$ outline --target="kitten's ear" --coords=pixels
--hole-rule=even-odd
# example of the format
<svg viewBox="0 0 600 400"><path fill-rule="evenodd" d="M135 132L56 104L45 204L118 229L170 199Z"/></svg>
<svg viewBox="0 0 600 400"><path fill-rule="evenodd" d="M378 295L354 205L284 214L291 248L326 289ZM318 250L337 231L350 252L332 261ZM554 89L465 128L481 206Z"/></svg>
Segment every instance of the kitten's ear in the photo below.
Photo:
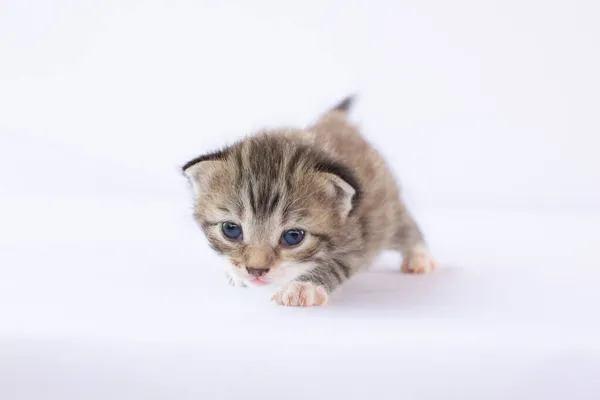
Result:
<svg viewBox="0 0 600 400"><path fill-rule="evenodd" d="M357 206L360 192L355 180L351 175L341 175L330 172L324 172L322 175L328 183L329 194L335 198L336 206L342 220L345 220L355 207Z"/></svg>
<svg viewBox="0 0 600 400"><path fill-rule="evenodd" d="M192 187L193 193L197 196L204 192L208 189L209 182L214 170L214 165L215 161L203 161L195 164L183 170L184 174L188 179Z"/></svg>
<svg viewBox="0 0 600 400"><path fill-rule="evenodd" d="M197 196L208 190L210 181L211 178L214 174L222 165L226 155L224 151L221 151L201 156L187 162L182 168L183 173L188 179L192 187L194 194Z"/></svg>

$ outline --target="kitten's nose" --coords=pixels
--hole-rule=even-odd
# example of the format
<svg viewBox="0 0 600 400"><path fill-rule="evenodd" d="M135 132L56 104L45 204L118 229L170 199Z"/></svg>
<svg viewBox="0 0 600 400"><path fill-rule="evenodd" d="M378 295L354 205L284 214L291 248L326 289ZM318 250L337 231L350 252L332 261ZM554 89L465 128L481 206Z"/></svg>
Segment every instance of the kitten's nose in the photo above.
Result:
<svg viewBox="0 0 600 400"><path fill-rule="evenodd" d="M256 268L246 267L247 270L249 274L257 278L262 276L267 273L270 269L260 268Z"/></svg>

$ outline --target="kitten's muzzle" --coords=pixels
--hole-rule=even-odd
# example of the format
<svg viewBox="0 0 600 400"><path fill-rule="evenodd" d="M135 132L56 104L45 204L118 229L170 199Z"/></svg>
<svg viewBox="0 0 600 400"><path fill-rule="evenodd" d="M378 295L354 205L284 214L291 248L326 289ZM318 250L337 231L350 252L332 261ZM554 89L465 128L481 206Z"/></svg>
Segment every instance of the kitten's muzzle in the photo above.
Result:
<svg viewBox="0 0 600 400"><path fill-rule="evenodd" d="M246 267L246 269L250 275L254 276L254 277L258 278L266 274L271 269L267 268L258 268Z"/></svg>

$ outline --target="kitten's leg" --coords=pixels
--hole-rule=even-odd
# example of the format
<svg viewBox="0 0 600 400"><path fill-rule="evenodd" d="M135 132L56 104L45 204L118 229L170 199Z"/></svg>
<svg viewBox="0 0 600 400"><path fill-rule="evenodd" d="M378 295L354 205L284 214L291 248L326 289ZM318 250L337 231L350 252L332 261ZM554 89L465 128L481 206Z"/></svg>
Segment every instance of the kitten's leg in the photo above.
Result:
<svg viewBox="0 0 600 400"><path fill-rule="evenodd" d="M236 278L231 274L229 272L225 272L225 276L230 286L237 287L247 287L247 285L241 280Z"/></svg>
<svg viewBox="0 0 600 400"><path fill-rule="evenodd" d="M433 272L437 269L437 264L430 252L427 246L422 233L418 225L412 216L404 209L398 220L398 226L390 247L401 252L403 260L401 267L401 271L405 273L414 273L421 274Z"/></svg>
<svg viewBox="0 0 600 400"><path fill-rule="evenodd" d="M338 286L348 279L352 276L353 270L347 263L337 260L333 260L315 268L308 273L301 275L292 281L282 286L273 296L271 300L280 305L289 306L301 306L303 307L325 305L328 300L328 295Z"/></svg>

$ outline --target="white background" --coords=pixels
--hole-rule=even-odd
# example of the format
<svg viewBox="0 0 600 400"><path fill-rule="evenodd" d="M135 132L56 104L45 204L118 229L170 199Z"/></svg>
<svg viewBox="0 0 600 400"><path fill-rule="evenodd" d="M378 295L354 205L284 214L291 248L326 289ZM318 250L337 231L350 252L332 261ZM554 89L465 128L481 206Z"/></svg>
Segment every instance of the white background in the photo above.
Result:
<svg viewBox="0 0 600 400"><path fill-rule="evenodd" d="M372 1L304 1L300 3L269 1L121 1L107 2L3 0L0 21L0 127L2 134L2 180L15 185L53 190L73 187L73 180L86 189L97 187L96 179L124 190L136 188L169 194L180 184L172 175L187 158L241 136L258 127L285 124L304 125L345 94L355 92L361 97L355 114L374 143L386 153L417 203L439 206L543 208L597 208L600 204L600 166L597 155L600 129L600 52L599 3L594 1ZM40 164L45 166L44 179L36 178Z"/></svg>
<svg viewBox="0 0 600 400"><path fill-rule="evenodd" d="M340 1L81 1L1 0L0 15L0 399L70 398L295 398L460 398L600 398L600 344L598 259L600 210L600 3L593 1ZM187 160L264 127L309 125L320 113L351 92L359 96L352 117L393 166L443 268L438 276L415 279L397 274L398 257L380 260L375 271L356 278L326 309L306 313L274 308L261 294L232 292L224 288L217 257L209 251L191 220L188 188L178 169ZM315 364L328 370L318 374Z"/></svg>

